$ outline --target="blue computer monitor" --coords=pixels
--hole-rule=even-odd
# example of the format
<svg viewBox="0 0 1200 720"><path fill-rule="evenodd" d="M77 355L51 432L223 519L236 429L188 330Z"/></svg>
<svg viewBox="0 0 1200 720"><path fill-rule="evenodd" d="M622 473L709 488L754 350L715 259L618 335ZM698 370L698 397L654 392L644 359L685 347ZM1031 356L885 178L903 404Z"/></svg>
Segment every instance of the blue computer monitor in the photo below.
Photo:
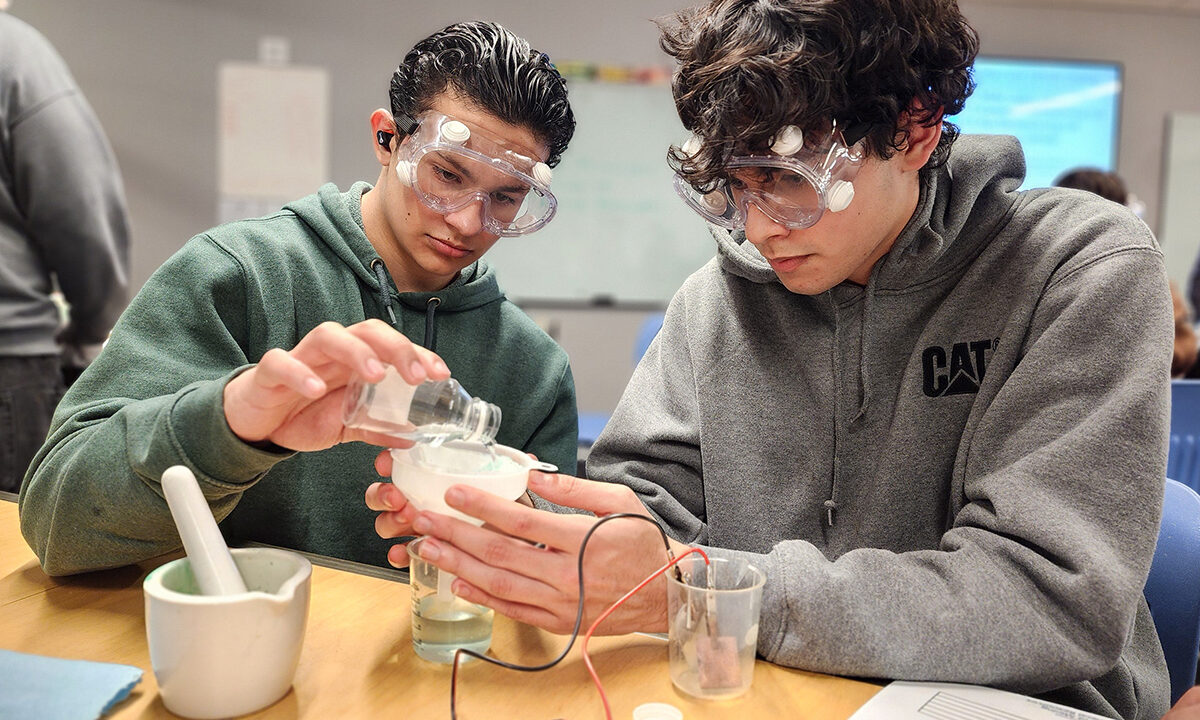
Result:
<svg viewBox="0 0 1200 720"><path fill-rule="evenodd" d="M1027 166L1024 188L1049 186L1066 170L1083 165L1108 170L1115 169L1122 81L1121 66L1117 63L1085 61L981 57L976 60L974 75L976 89L967 101L963 112L948 119L966 133L1010 134L1019 138L1025 151Z"/></svg>

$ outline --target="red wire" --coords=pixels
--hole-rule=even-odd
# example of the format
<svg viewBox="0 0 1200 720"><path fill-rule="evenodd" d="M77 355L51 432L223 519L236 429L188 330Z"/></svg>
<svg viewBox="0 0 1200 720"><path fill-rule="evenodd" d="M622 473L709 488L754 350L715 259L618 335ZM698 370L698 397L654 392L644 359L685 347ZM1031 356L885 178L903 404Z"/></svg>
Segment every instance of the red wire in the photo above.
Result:
<svg viewBox="0 0 1200 720"><path fill-rule="evenodd" d="M612 713L604 689L591 661L587 651L588 642L599 625L603 621L623 603L650 583L686 557L694 553L699 554L707 565L710 561L706 553L701 548L691 548L665 565L645 579L606 609L591 625L584 636L582 643L582 654L585 665L598 691L604 707L606 720L612 720Z"/></svg>

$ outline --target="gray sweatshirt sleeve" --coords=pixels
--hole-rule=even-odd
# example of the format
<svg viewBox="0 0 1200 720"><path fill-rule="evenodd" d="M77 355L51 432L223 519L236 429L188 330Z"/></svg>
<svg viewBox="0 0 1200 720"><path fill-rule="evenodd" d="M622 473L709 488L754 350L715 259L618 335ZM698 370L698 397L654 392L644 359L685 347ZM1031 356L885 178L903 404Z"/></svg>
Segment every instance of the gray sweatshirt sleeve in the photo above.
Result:
<svg viewBox="0 0 1200 720"><path fill-rule="evenodd" d="M688 325L681 292L669 305L662 327L641 358L617 407L589 454L587 463L588 479L626 484L636 492L649 511L671 536L683 542L704 545L710 541L705 513L700 421L693 361L689 352ZM546 503L548 507L561 512L565 509Z"/></svg>
<svg viewBox="0 0 1200 720"><path fill-rule="evenodd" d="M809 541L781 538L764 554L742 553L766 571L758 652L772 662L823 672L857 676L989 684L1034 694L1103 675L1115 665L1132 631L1156 537L1164 474L1172 319L1164 268L1158 251L1141 246L1114 251L1057 272L1043 294L1025 334L1022 357L964 443L954 477L945 482L962 495L938 547L900 552L860 547L831 560ZM639 368L602 440L597 478L629 484L677 538L689 543L721 545L707 527L704 485L737 479L704 477L694 379L681 318L669 311L664 331ZM745 509L745 522L754 522L752 502ZM716 555L740 554L717 548Z"/></svg>
<svg viewBox="0 0 1200 720"><path fill-rule="evenodd" d="M101 343L126 304L129 282L129 226L121 178L113 153L95 114L75 84L62 60L39 35L29 40L24 51L35 54L20 64L19 92L25 93L20 115L8 118L13 200L24 221L28 237L37 245L42 262L53 272L72 310L67 340L74 345Z"/></svg>

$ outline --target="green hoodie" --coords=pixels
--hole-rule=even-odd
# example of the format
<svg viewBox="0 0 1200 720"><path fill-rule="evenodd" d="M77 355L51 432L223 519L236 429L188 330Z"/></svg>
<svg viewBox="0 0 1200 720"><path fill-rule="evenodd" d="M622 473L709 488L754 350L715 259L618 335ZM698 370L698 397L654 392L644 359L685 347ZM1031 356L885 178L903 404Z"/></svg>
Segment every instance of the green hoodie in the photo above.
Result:
<svg viewBox="0 0 1200 720"><path fill-rule="evenodd" d="M416 343L426 344L426 327L436 328L436 350L468 392L499 405L504 415L497 442L523 449L567 469L575 466L577 421L573 380L565 352L501 293L493 271L482 262L464 269L456 281L438 293L398 293L363 230L360 198L371 186L360 182L344 194L331 184L270 216L223 225L192 239L150 278L118 322L104 351L68 392L56 411L50 434L27 473L20 497L21 529L48 574L61 575L133 563L181 546L158 480L165 468L180 463L193 470L229 542L255 541L384 566L389 544L374 532L374 515L363 502L365 489L379 478L372 465L379 448L355 442L312 453L271 452L250 446L232 434L223 416L223 388L230 378L274 347L292 348L314 327L329 320L346 326L371 318L384 318Z"/></svg>

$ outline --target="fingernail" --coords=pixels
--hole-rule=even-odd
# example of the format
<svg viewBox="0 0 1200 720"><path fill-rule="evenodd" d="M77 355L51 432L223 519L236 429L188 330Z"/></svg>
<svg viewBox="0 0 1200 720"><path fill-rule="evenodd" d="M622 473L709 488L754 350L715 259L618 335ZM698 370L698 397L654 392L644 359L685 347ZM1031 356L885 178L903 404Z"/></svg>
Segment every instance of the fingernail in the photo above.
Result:
<svg viewBox="0 0 1200 720"><path fill-rule="evenodd" d="M420 544L419 555L424 559L432 562L437 560L441 553L440 549L436 544L431 544L431 540L426 540Z"/></svg>
<svg viewBox="0 0 1200 720"><path fill-rule="evenodd" d="M305 387L310 394L320 394L323 390L323 383L319 380L315 378L308 378L305 382Z"/></svg>
<svg viewBox="0 0 1200 720"><path fill-rule="evenodd" d="M423 534L428 533L432 528L432 524L429 519L422 515L418 515L413 522L413 527L416 532Z"/></svg>
<svg viewBox="0 0 1200 720"><path fill-rule="evenodd" d="M452 506L456 506L462 503L465 499L462 491L455 487L453 487L446 491L444 497L445 501Z"/></svg>
<svg viewBox="0 0 1200 720"><path fill-rule="evenodd" d="M445 363L439 359L435 361L435 367L439 370L444 372L449 373L449 370Z"/></svg>
<svg viewBox="0 0 1200 720"><path fill-rule="evenodd" d="M372 376L377 376L383 373L384 371L383 365L377 360L373 358L370 358L365 362L367 373Z"/></svg>
<svg viewBox="0 0 1200 720"><path fill-rule="evenodd" d="M422 381L428 377L423 366L419 361L414 361L410 366L410 370L412 375L415 380Z"/></svg>

